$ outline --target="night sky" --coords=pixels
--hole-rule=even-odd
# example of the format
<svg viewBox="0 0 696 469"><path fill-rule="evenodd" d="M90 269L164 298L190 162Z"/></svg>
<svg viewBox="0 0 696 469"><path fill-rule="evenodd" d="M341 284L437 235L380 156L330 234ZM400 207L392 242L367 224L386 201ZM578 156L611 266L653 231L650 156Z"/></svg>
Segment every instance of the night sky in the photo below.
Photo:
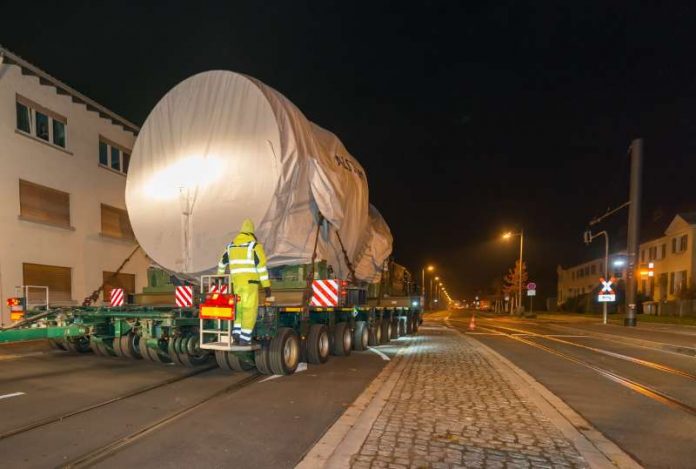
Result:
<svg viewBox="0 0 696 469"><path fill-rule="evenodd" d="M528 266L541 298L555 295L556 265L601 256L602 242L588 248L582 244L582 232L590 218L628 199L628 147L633 137L645 138L644 219L664 230L676 209L696 209L694 178L696 171L696 7L688 2L670 2L672 8L643 6L654 2L471 2L289 1L187 2L189 7L175 7L177 1L111 2L115 7L90 6L91 2L57 2L53 8L25 2L23 11L4 6L0 43L44 70L137 124L142 124L151 108L172 87L190 75L210 69L227 69L255 76L285 94L313 121L337 134L368 172L372 202L380 209L395 235L395 258L417 272L425 262L436 264L454 296L464 297L488 287L494 277L501 276L517 257L518 244L499 241L502 231L524 229ZM625 247L625 210L609 225L616 248Z"/></svg>

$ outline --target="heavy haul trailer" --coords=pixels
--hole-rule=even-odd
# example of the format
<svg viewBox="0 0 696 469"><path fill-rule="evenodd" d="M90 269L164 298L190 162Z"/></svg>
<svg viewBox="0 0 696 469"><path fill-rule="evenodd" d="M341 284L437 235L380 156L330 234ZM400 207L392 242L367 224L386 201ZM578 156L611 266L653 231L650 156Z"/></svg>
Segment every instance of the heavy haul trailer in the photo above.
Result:
<svg viewBox="0 0 696 469"><path fill-rule="evenodd" d="M196 304L190 308L150 305L130 305L118 307L78 307L28 311L24 325L0 332L0 343L40 339L47 339L54 347L73 352L92 352L99 355L173 363L190 367L204 364L214 355L216 363L224 369L240 371L256 368L264 374L292 374L301 360L314 364L326 363L330 355L347 356L353 350L365 350L368 345L379 345L417 330L420 308L370 306L364 303L367 288L349 286L344 282L330 280L339 286L338 293L339 300L336 306L303 306L298 282L281 278L274 286L283 304L261 306L253 334L254 342L251 346L237 346L232 343L229 334L236 298L234 294L212 293L198 294ZM230 282L226 276L206 276L201 279L201 290L209 293L211 282ZM233 312L225 319L210 313L213 309ZM302 270L303 266L294 266L285 271ZM325 265L319 264L318 273L325 273Z"/></svg>

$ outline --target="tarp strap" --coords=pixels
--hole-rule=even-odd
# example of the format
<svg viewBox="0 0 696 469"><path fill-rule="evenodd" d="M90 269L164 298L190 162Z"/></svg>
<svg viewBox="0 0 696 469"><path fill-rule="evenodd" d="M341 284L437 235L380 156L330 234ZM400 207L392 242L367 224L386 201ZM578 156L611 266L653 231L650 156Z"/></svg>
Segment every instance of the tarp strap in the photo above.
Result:
<svg viewBox="0 0 696 469"><path fill-rule="evenodd" d="M353 266L348 256L344 246L338 230L336 230L336 234L343 254L346 265L349 270L351 278L350 277L350 282L354 284L357 283L355 271Z"/></svg>
<svg viewBox="0 0 696 469"><path fill-rule="evenodd" d="M309 315L309 306L312 295L312 284L314 279L315 267L315 263L317 255L318 241L321 227L321 223L317 223L317 228L312 256L311 259L311 266L310 270L307 275L307 281L305 289L303 293L303 312Z"/></svg>

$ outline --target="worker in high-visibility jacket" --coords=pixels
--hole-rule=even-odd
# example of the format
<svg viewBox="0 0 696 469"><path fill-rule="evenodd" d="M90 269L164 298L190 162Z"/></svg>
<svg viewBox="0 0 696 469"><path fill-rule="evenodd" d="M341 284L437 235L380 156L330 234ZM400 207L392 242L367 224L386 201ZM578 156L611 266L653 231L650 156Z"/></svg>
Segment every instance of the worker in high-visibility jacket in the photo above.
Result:
<svg viewBox="0 0 696 469"><path fill-rule="evenodd" d="M240 297L237 307L233 331L233 336L238 344L243 345L251 344L252 333L258 313L259 293L259 285L265 289L266 298L271 298L270 282L266 264L266 257L262 246L257 240L254 234L254 226L251 220L246 219L243 223L239 234L226 247L219 262L217 271L218 275L223 275L228 265L233 285L234 293Z"/></svg>

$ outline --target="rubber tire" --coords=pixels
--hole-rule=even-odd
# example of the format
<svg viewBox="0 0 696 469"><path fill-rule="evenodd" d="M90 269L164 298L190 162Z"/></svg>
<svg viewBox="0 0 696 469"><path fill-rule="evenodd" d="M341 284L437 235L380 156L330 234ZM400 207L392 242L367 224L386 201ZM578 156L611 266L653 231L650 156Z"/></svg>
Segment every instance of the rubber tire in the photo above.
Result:
<svg viewBox="0 0 696 469"><path fill-rule="evenodd" d="M333 341L332 354L338 356L350 356L352 345L352 333L347 322L338 322L334 330Z"/></svg>
<svg viewBox="0 0 696 469"><path fill-rule="evenodd" d="M180 358L179 354L176 349L180 342L182 338L180 337L170 337L168 343L168 352L169 356L173 363L184 366L184 364Z"/></svg>
<svg viewBox="0 0 696 469"><path fill-rule="evenodd" d="M311 324L306 344L306 354L307 362L311 364L322 364L328 361L331 350L331 342L327 326L322 324ZM323 354L320 346L322 337L325 339L326 345L324 353Z"/></svg>
<svg viewBox="0 0 696 469"><path fill-rule="evenodd" d="M257 369L261 374L269 375L273 374L270 367L268 346L262 345L260 349L255 350L254 354L255 356L255 365Z"/></svg>
<svg viewBox="0 0 696 469"><path fill-rule="evenodd" d="M391 332L390 339L397 339L400 337L399 330L399 317L397 316L398 317L393 317L391 321Z"/></svg>
<svg viewBox="0 0 696 469"><path fill-rule="evenodd" d="M77 340L72 340L66 339L65 343L67 351L75 353L88 353L91 349L90 344L91 342L87 336L82 336L77 338Z"/></svg>
<svg viewBox="0 0 696 469"><path fill-rule="evenodd" d="M131 359L143 359L138 349L137 344L139 344L139 336L135 334L129 333L120 337L120 347L124 357Z"/></svg>
<svg viewBox="0 0 696 469"><path fill-rule="evenodd" d="M96 356L102 356L106 355L105 351L101 345L101 343L96 341L97 340L90 340L90 348L95 355Z"/></svg>
<svg viewBox="0 0 696 469"><path fill-rule="evenodd" d="M299 338L294 330L290 328L279 328L276 335L271 341L269 349L269 363L272 373L278 375L288 375L294 373L299 364L300 352L300 342ZM295 360L286 361L284 351L286 346L294 348L294 352Z"/></svg>
<svg viewBox="0 0 696 469"><path fill-rule="evenodd" d="M116 338L116 336L113 341L113 350L116 356L120 358L125 358L125 356L122 350L120 337Z"/></svg>
<svg viewBox="0 0 696 469"><path fill-rule="evenodd" d="M193 335L181 339L179 342L180 348L177 348L178 356L183 365L191 368L202 365L208 362L210 358L210 353L199 348L199 337Z"/></svg>
<svg viewBox="0 0 696 469"><path fill-rule="evenodd" d="M368 345L370 332L368 327L366 321L355 321L355 329L353 332L353 350L360 351L366 350Z"/></svg>
<svg viewBox="0 0 696 469"><path fill-rule="evenodd" d="M379 320L375 320L369 329L369 335L368 346L377 346L381 344L381 324Z"/></svg>
<svg viewBox="0 0 696 469"><path fill-rule="evenodd" d="M381 339L380 344L387 344L389 343L392 331L392 323L391 319L383 319L380 324L381 330Z"/></svg>
<svg viewBox="0 0 696 469"><path fill-rule="evenodd" d="M218 365L221 368L228 371L233 371L232 367L230 365L227 361L227 354L225 351L219 350L215 350L215 358Z"/></svg>
<svg viewBox="0 0 696 469"><path fill-rule="evenodd" d="M247 362L239 359L235 352L227 352L227 361L233 370L241 372L250 370L254 368L254 366Z"/></svg>
<svg viewBox="0 0 696 469"><path fill-rule="evenodd" d="M53 339L48 339L48 342L52 349L64 351L68 350L63 340Z"/></svg>

